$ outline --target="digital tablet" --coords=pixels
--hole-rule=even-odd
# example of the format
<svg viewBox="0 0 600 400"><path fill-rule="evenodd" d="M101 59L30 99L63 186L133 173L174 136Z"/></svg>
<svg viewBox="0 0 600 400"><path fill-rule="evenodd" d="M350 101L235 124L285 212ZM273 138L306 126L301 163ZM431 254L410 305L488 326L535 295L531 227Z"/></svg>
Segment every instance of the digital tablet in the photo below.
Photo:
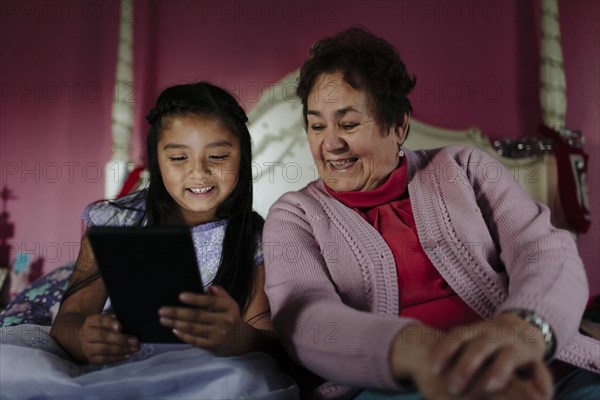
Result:
<svg viewBox="0 0 600 400"><path fill-rule="evenodd" d="M171 329L160 325L158 309L163 306L183 305L178 299L179 294L184 291L202 293L203 287L190 230L186 227L134 228L112 227L93 227L88 230L90 242L116 316L122 325L122 332L137 336L141 342L156 343L178 343L182 341L172 333Z"/></svg>

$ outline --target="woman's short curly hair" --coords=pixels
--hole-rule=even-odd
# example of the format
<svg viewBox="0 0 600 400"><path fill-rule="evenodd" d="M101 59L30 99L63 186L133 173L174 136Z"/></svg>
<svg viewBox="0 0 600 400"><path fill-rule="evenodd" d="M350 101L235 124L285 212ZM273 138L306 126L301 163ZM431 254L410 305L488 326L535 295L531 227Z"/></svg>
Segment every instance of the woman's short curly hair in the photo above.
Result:
<svg viewBox="0 0 600 400"><path fill-rule="evenodd" d="M343 72L344 80L354 88L365 90L370 99L373 110L378 121L385 129L395 126L401 126L404 120L404 115L412 113L412 106L407 96L413 88L416 82L416 78L408 74L404 63L398 53L390 43L360 27L355 27L318 41L309 52L309 56L301 68L297 90L297 94L303 103L304 119L306 125L307 107L307 99L317 78L324 73Z"/></svg>

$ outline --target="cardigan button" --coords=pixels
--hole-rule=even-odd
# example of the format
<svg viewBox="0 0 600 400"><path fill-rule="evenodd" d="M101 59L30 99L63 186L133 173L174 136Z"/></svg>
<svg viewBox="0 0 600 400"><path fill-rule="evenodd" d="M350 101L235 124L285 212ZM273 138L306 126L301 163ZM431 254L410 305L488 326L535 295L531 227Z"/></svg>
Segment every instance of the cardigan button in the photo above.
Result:
<svg viewBox="0 0 600 400"><path fill-rule="evenodd" d="M437 244L436 240L430 237L425 242L425 248L428 249L434 249L437 245Z"/></svg>

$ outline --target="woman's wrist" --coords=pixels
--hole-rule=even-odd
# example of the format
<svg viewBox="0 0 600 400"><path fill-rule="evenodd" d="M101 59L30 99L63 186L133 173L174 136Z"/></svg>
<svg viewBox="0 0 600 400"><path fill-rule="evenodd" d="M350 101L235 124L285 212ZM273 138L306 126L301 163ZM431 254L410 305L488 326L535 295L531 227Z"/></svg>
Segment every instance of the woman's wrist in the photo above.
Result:
<svg viewBox="0 0 600 400"><path fill-rule="evenodd" d="M522 309L511 309L503 312L501 315L510 315L518 317L529 326L535 328L534 333L527 335L525 339L531 341L531 335L535 335L535 340L539 343L543 343L543 355L542 357L543 361L548 361L554 355L556 348L555 336L550 326L546 320L534 311Z"/></svg>

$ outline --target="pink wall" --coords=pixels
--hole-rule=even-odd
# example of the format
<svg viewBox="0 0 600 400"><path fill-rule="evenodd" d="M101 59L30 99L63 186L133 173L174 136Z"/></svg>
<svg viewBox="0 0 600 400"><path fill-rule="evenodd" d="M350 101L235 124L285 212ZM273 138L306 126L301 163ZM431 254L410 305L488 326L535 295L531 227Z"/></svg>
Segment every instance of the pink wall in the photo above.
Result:
<svg viewBox="0 0 600 400"><path fill-rule="evenodd" d="M572 129L580 129L586 134L586 142L585 149L589 156L587 181L589 188L589 197L592 216L592 224L590 230L578 239L578 246L588 272L588 276L593 293L600 293L600 130L600 2L594 1L560 1L561 27L578 27L574 29L562 29L564 57L567 86L567 116L566 125Z"/></svg>
<svg viewBox="0 0 600 400"><path fill-rule="evenodd" d="M330 1L239 2L238 1L136 1L135 32L136 120L133 159L142 160L146 126L143 118L159 90L171 84L206 79L221 84L235 93L249 111L256 102L260 91L301 65L313 41L359 23L394 43L419 82L412 97L416 117L425 122L453 128L477 125L492 138L534 136L540 119L538 93L538 4L518 1ZM82 6L72 22L66 16L56 23L35 20L21 3L14 2L12 10L3 10L0 42L3 56L1 62L2 98L0 150L3 166L38 163L71 162L104 164L109 158L111 97L107 94L114 81L114 51L116 44L115 0L95 4L103 13L101 21L85 20ZM42 248L49 243L76 242L80 233L79 215L84 204L102 196L102 185L77 176L76 182L34 182L28 177L4 172L2 183L12 188L19 199L8 203L8 210L17 227L13 243ZM561 0L560 8L569 98L568 127L583 129L588 138L586 149L591 155L591 168L599 167L599 86L598 82L600 29L598 2ZM55 82L99 82L104 96L94 103L82 99L32 102L31 95L13 95L5 87L7 82L44 83ZM598 241L600 231L596 220L591 231L579 238L580 251L588 269L593 292L600 292ZM590 174L590 195L595 219L600 215L598 174ZM59 260L45 260L46 271L69 259L65 253ZM39 16L45 6L59 2L29 2L40 5Z"/></svg>
<svg viewBox="0 0 600 400"><path fill-rule="evenodd" d="M37 273L54 268L76 256L81 229L80 217L82 208L91 201L103 195L104 164L110 156L111 135L110 122L116 58L118 10L116 2L90 3L67 2L3 1L0 6L0 120L0 186L9 188L15 197L6 206L10 221L15 224L14 235L10 240L10 256L20 250L29 253L35 261Z"/></svg>

